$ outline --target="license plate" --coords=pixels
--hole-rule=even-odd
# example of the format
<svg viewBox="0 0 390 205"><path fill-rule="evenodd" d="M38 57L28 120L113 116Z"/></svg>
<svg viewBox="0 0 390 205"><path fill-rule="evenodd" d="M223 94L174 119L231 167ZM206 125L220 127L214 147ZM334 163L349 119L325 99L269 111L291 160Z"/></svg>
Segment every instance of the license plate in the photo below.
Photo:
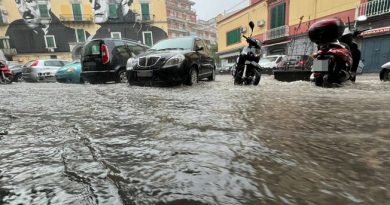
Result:
<svg viewBox="0 0 390 205"><path fill-rule="evenodd" d="M327 59L323 60L314 60L312 67L312 71L326 72L328 71L329 61L330 60Z"/></svg>
<svg viewBox="0 0 390 205"><path fill-rule="evenodd" d="M153 71L151 70L146 70L144 71L137 71L137 77L152 77L153 75Z"/></svg>

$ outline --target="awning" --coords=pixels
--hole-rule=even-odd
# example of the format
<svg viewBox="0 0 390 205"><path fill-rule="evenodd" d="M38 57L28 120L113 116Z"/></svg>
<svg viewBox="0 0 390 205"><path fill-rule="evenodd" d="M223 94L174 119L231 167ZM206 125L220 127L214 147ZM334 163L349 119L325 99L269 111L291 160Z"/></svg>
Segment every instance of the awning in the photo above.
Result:
<svg viewBox="0 0 390 205"><path fill-rule="evenodd" d="M268 47L277 45L286 44L292 41L291 40L285 41L271 44L261 46L264 47Z"/></svg>
<svg viewBox="0 0 390 205"><path fill-rule="evenodd" d="M390 26L386 26L388 27L384 27L373 29L372 29L365 31L360 34L361 36L365 37L373 35L377 35L381 34L388 33L390 32Z"/></svg>

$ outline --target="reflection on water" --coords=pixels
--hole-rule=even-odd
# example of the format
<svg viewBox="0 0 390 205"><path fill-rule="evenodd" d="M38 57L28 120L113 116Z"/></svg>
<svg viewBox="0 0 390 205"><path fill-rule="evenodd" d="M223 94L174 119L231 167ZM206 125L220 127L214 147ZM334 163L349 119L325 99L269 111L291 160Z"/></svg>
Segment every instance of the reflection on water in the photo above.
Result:
<svg viewBox="0 0 390 205"><path fill-rule="evenodd" d="M233 86L231 76L218 76L217 82L202 82L194 87L181 86L172 88L129 87L123 84L91 85L40 84L18 83L0 87L0 131L7 130L9 134L0 136L0 204L188 204L192 205L215 204L330 204L388 204L390 200L390 154L389 150L390 116L390 84L381 82L373 75L359 76L357 83L334 89L325 89L312 86L307 82L286 83L275 81L272 77L264 76L259 87Z"/></svg>

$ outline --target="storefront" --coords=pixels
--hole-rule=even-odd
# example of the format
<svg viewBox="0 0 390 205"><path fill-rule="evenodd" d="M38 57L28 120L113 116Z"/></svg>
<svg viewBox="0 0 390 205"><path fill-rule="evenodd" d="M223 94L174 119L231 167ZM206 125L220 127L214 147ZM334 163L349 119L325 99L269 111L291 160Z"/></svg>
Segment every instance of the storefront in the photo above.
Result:
<svg viewBox="0 0 390 205"><path fill-rule="evenodd" d="M362 60L364 63L364 72L379 72L383 64L390 61L390 26L386 26L384 27L376 28L365 31L360 35L363 37L361 50L362 56Z"/></svg>

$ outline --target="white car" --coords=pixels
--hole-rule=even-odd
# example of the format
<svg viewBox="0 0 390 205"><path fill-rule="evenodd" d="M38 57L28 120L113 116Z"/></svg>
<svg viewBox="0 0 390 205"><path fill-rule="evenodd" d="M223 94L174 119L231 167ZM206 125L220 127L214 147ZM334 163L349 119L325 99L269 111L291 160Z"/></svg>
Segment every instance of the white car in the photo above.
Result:
<svg viewBox="0 0 390 205"><path fill-rule="evenodd" d="M262 68L269 69L275 69L279 67L281 67L281 63L287 59L287 56L285 55L269 55L271 56L267 56L260 59L259 64Z"/></svg>
<svg viewBox="0 0 390 205"><path fill-rule="evenodd" d="M55 82L56 81L55 76L55 74L57 70L70 62L68 61L56 59L48 59L46 60L34 60L27 63L23 66L22 74L25 81L32 82L47 81L51 81Z"/></svg>

